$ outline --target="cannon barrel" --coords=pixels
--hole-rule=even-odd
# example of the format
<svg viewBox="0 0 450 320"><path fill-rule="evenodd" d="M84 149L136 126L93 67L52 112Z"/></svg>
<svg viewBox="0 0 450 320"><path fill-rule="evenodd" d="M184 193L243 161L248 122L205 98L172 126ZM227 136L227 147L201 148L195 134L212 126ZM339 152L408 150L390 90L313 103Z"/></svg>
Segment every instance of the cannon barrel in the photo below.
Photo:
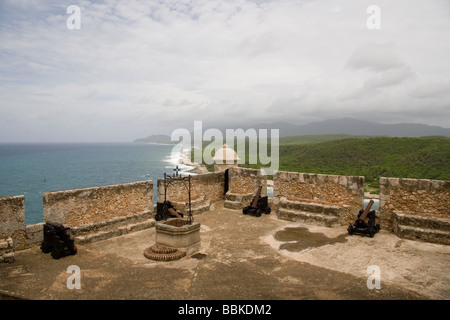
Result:
<svg viewBox="0 0 450 320"><path fill-rule="evenodd" d="M256 194L254 198L251 206L253 207L251 208L257 208L258 206L258 201L260 197L262 186L259 186L257 190Z"/></svg>
<svg viewBox="0 0 450 320"><path fill-rule="evenodd" d="M366 207L363 212L358 219L361 221L364 221L367 217L370 211L372 204L373 206L374 201L371 199Z"/></svg>
<svg viewBox="0 0 450 320"><path fill-rule="evenodd" d="M181 213L180 215L172 206L172 208L168 208L168 213L173 216L178 217L182 217Z"/></svg>

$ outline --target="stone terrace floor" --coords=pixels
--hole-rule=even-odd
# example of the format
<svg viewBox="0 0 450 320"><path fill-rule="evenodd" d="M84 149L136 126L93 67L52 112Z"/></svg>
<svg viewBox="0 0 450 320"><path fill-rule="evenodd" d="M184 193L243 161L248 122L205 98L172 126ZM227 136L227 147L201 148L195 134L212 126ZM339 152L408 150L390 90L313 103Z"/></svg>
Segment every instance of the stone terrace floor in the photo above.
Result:
<svg viewBox="0 0 450 320"><path fill-rule="evenodd" d="M382 230L373 238L347 235L346 226L327 228L280 220L273 214L256 217L243 215L241 211L225 209L220 201L211 210L194 217L201 225L201 241L203 258L187 257L173 262L156 262L142 256L145 249L154 244L155 228L148 229L123 236L78 246L78 254L56 260L49 254L43 254L38 246L22 251L16 251L16 262L0 264L0 296L12 295L29 299L84 299L107 300L111 299L194 300L329 300L333 299L346 300L410 300L419 299L450 300L450 246L401 239L389 232ZM66 283L69 276L66 269L71 265L78 265L81 271L81 289L68 289ZM368 289L367 282L369 275L366 268L374 264L380 268L381 289Z"/></svg>

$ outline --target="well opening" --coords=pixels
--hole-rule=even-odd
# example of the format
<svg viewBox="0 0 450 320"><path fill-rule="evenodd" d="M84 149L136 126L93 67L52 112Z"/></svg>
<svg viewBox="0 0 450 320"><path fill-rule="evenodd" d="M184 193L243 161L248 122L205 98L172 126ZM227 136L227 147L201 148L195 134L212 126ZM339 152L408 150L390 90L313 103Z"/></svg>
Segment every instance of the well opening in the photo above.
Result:
<svg viewBox="0 0 450 320"><path fill-rule="evenodd" d="M189 222L188 220L180 219L172 219L162 222L163 224L172 226L177 227L182 227L188 224L189 224Z"/></svg>

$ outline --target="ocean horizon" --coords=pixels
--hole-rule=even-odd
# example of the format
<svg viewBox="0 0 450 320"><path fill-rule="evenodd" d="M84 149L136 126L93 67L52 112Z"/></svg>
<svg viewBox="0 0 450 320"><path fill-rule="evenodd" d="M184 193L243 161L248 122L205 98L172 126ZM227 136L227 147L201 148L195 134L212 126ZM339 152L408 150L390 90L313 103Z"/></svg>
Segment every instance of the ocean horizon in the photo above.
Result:
<svg viewBox="0 0 450 320"><path fill-rule="evenodd" d="M172 175L177 165L182 173L192 168L181 163L182 152L172 152L174 145L162 144L125 142L108 142L104 143L0 143L0 196L25 195L25 224L43 223L42 194L46 192L67 190L140 181L151 180L155 183L154 194L154 204L157 198L156 181L164 177L164 173Z"/></svg>

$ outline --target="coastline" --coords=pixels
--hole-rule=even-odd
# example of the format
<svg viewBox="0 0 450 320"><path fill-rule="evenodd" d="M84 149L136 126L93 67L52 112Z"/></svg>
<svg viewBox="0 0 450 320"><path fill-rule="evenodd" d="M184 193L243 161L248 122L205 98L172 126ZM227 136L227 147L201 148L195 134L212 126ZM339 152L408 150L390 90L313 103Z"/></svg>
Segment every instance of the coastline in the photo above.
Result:
<svg viewBox="0 0 450 320"><path fill-rule="evenodd" d="M208 170L204 166L194 162L191 162L190 155L192 149L188 149L190 150L184 151L182 153L180 159L180 164L185 165L183 166L193 167L190 169L181 171L183 172L191 174L201 174L208 173Z"/></svg>

